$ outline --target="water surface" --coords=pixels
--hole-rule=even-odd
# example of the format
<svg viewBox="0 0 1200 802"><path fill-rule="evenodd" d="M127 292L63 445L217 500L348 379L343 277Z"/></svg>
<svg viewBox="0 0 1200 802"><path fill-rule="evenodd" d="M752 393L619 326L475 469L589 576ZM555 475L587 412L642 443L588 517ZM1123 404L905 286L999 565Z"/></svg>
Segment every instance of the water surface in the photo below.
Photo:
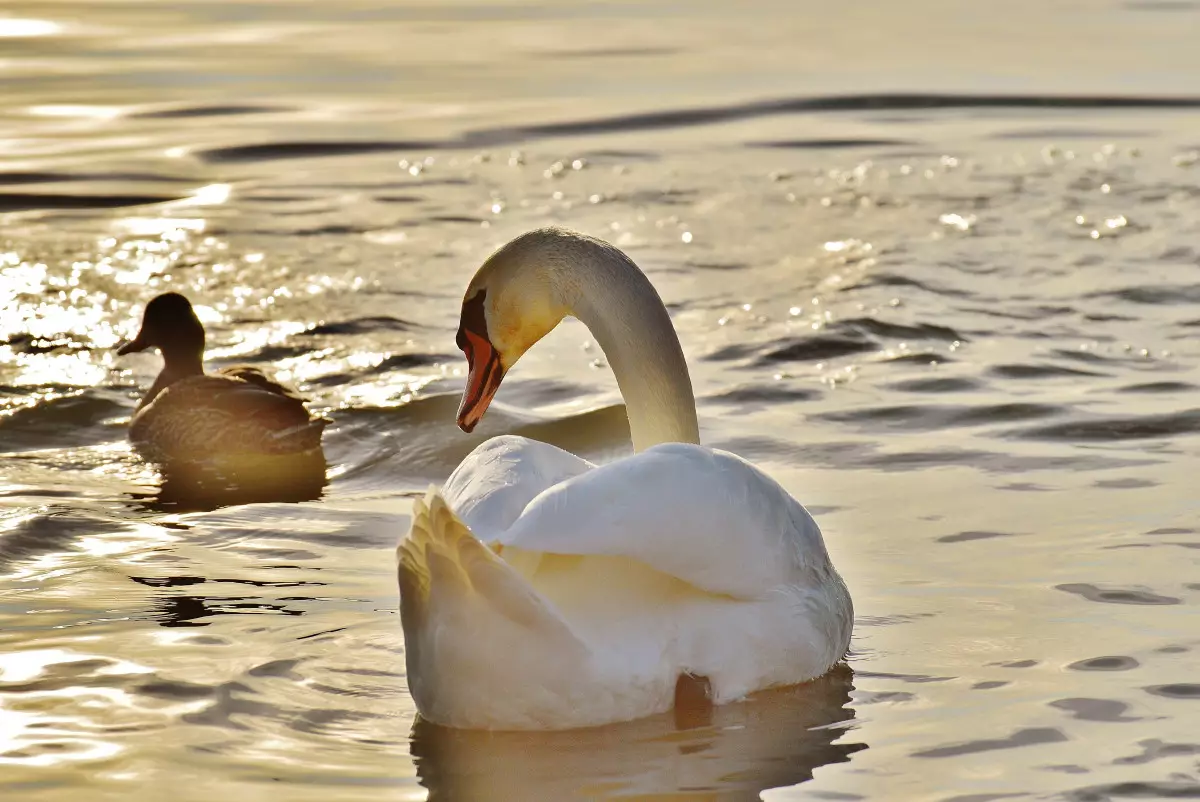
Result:
<svg viewBox="0 0 1200 802"><path fill-rule="evenodd" d="M1200 95L1196 95L1198 4L1187 2L960 4L671 3L369 3L16 3L0 19L0 493L0 785L6 798L45 802L70 799L742 799L1117 800L1200 796L1200 511L1193 478L1200 472ZM684 721L671 715L570 736L452 734L418 723L406 687L392 549L407 525L411 501L487 436L518 431L601 461L628 452L628 433L614 380L584 328L569 321L522 360L474 436L452 425L465 367L452 342L463 288L482 258L515 234L554 221L607 238L631 253L668 301L693 373L704 440L760 463L812 510L856 599L857 625L849 664L821 681ZM166 288L188 293L209 329L210 364L256 363L299 385L328 416L329 484L289 500L210 495L189 500L128 449L127 418L160 364L154 355L115 359L114 345L134 333L143 303Z"/></svg>

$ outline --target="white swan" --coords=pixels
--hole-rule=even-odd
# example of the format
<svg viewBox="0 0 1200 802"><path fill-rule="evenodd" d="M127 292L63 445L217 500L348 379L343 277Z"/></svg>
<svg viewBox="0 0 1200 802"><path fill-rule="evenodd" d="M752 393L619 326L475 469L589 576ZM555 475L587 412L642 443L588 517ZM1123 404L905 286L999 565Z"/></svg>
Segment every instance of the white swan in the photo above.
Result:
<svg viewBox="0 0 1200 802"><path fill-rule="evenodd" d="M602 241L555 227L528 232L502 247L477 271L464 296L458 342L469 362L469 375L457 422L468 433L481 420L505 373L523 353L570 314L588 326L612 367L625 400L635 454L600 467L548 444L514 436L492 437L467 456L441 489L415 502L410 530L397 549L408 686L422 717L437 724L470 729L545 730L598 725L660 713L699 690L713 703L730 702L759 689L799 683L822 675L847 653L853 619L850 595L830 561L819 529L807 511L774 480L732 453L700 446L695 403L685 359L664 305L645 275L622 251Z"/></svg>

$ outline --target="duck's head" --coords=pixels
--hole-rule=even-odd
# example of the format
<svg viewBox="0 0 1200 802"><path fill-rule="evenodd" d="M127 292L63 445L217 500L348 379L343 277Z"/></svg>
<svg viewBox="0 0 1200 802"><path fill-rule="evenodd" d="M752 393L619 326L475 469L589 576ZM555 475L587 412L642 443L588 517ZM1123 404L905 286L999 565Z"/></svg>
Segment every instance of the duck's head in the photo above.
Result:
<svg viewBox="0 0 1200 802"><path fill-rule="evenodd" d="M541 229L518 237L493 254L479 269L471 281L464 296L456 344L465 353L468 363L467 385L457 414L457 424L465 432L471 432L482 418L507 372L523 354L571 312L573 290L569 274L569 239L576 235L556 229Z"/></svg>
<svg viewBox="0 0 1200 802"><path fill-rule="evenodd" d="M189 360L202 358L205 344L205 332L188 299L179 293L169 292L154 297L146 306L140 330L135 339L121 346L117 351L118 355L140 352L156 346L168 363L174 360Z"/></svg>

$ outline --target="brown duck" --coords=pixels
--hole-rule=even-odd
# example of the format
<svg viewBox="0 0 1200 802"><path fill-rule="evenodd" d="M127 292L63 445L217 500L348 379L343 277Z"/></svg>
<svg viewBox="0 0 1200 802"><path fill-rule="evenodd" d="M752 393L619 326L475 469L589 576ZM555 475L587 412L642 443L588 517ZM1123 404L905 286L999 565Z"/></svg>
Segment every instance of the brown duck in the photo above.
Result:
<svg viewBox="0 0 1200 802"><path fill-rule="evenodd" d="M150 458L173 463L306 454L320 449L323 430L329 419L311 416L304 405L305 399L271 379L256 368L242 365L206 374L202 365L206 334L188 299L174 291L156 296L147 304L138 336L118 349L118 356L157 347L165 360L161 372L134 412L129 435L134 445Z"/></svg>

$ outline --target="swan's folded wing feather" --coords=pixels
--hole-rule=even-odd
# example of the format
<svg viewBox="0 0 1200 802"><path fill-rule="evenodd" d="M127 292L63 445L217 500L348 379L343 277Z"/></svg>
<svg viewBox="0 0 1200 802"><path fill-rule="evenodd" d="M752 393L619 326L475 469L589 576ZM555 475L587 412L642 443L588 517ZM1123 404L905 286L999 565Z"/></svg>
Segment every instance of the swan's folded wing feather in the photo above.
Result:
<svg viewBox="0 0 1200 802"><path fill-rule="evenodd" d="M402 597L409 608L401 613L413 617L413 623L427 616L431 598L436 593L464 596L474 595L486 601L488 609L519 625L541 632L543 636L557 639L561 647L582 648L581 644L557 611L519 576L517 572L475 537L449 507L436 489L414 503L414 514L410 531L398 547L399 578Z"/></svg>
<svg viewBox="0 0 1200 802"><path fill-rule="evenodd" d="M503 435L491 438L478 446L466 457L448 479L442 492L444 497L458 516L469 525L474 534L486 541L508 528L518 518L530 501L546 489L592 469L593 464L556 446L519 436Z"/></svg>
<svg viewBox="0 0 1200 802"><path fill-rule="evenodd" d="M832 569L819 530L807 511L770 477L734 454L693 445L668 444L604 465L549 488L529 503L523 513L497 540L507 549L559 554L619 556L634 559L706 591L741 598L758 598L779 585L818 582Z"/></svg>

